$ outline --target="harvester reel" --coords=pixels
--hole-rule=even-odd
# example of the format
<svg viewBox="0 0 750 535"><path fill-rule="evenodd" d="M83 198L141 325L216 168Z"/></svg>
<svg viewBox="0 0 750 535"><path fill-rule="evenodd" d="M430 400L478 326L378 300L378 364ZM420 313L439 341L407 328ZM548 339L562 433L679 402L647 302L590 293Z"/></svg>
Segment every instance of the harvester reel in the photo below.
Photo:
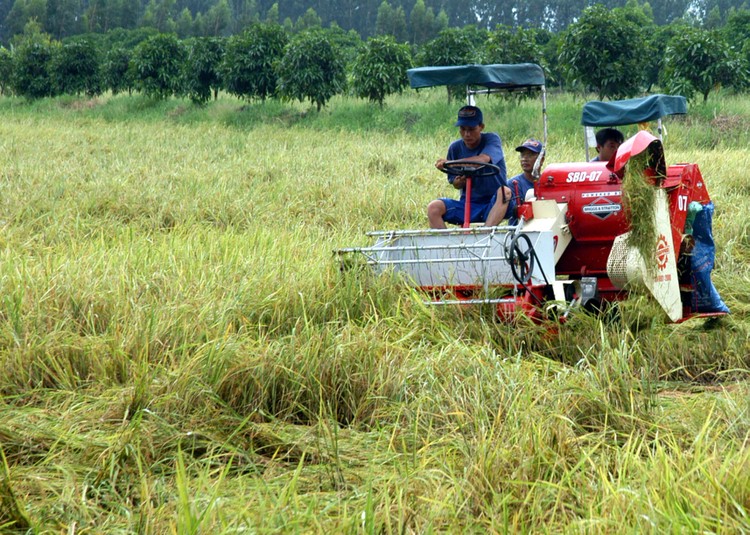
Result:
<svg viewBox="0 0 750 535"><path fill-rule="evenodd" d="M513 276L520 284L525 284L529 279L534 269L535 256L532 244L530 239L526 234L520 233L513 237L508 250L507 256Z"/></svg>

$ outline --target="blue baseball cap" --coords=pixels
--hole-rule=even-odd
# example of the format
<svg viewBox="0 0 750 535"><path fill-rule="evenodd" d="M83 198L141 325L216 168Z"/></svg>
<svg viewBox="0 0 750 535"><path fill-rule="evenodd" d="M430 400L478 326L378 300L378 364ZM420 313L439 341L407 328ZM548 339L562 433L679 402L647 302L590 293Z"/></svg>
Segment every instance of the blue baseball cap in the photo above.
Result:
<svg viewBox="0 0 750 535"><path fill-rule="evenodd" d="M532 152L539 153L543 150L543 144L539 141L535 139L531 138L525 141L515 149L515 150L520 152L525 149L531 150Z"/></svg>
<svg viewBox="0 0 750 535"><path fill-rule="evenodd" d="M458 119L454 126L466 126L473 127L483 123L483 116L481 110L475 106L463 106L458 112Z"/></svg>

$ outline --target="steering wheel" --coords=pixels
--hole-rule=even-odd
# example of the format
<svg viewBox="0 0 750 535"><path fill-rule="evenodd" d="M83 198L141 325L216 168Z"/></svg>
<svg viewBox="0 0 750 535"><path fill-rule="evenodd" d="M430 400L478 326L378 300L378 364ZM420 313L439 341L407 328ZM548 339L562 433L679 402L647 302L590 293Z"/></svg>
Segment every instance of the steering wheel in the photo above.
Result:
<svg viewBox="0 0 750 535"><path fill-rule="evenodd" d="M465 161L455 160L444 162L441 171L447 174L459 176L468 176L473 178L490 176L500 173L500 168L494 165L489 163Z"/></svg>
<svg viewBox="0 0 750 535"><path fill-rule="evenodd" d="M530 238L525 234L517 234L510 243L508 254L508 261L510 265L513 276L521 284L525 283L530 277L535 265L535 261L533 247Z"/></svg>

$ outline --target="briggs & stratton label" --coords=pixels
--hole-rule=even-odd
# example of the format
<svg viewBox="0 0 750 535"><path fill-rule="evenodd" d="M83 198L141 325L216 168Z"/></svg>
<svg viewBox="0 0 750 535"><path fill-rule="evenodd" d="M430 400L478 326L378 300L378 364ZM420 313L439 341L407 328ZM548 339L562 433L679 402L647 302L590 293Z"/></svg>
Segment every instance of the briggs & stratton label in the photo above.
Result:
<svg viewBox="0 0 750 535"><path fill-rule="evenodd" d="M582 208L583 212L594 216L602 220L603 220L616 213L620 212L623 206L619 203L615 203L607 198L603 197L599 197L591 203Z"/></svg>

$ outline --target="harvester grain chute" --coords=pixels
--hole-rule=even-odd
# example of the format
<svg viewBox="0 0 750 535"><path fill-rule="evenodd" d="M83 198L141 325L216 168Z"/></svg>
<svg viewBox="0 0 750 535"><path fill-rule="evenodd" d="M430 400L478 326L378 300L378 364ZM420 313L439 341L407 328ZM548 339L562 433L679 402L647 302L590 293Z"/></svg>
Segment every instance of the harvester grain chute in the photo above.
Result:
<svg viewBox="0 0 750 535"><path fill-rule="evenodd" d="M538 177L533 193L518 206L518 224L489 227L372 231L373 246L338 249L338 255L361 254L376 272L397 272L426 295L426 303L437 305L491 304L501 319L512 319L521 313L539 320L551 311L563 319L573 306L602 311L610 302L624 299L632 291L648 290L673 322L696 316L714 316L728 313L709 278L713 266L712 203L697 164L666 165L663 151L661 117L686 111L685 98L655 94L641 99L586 104L581 123L588 127L640 124L658 120L658 137L643 129L623 143L610 162L555 163L533 173ZM543 71L537 64L472 66L428 67L409 70L411 86L466 85L469 104L477 94L537 90L542 96L543 144L547 148L546 96ZM634 219L626 181L648 192L647 202ZM461 173L479 181L486 169L481 165L458 163ZM695 262L696 249L704 256Z"/></svg>

